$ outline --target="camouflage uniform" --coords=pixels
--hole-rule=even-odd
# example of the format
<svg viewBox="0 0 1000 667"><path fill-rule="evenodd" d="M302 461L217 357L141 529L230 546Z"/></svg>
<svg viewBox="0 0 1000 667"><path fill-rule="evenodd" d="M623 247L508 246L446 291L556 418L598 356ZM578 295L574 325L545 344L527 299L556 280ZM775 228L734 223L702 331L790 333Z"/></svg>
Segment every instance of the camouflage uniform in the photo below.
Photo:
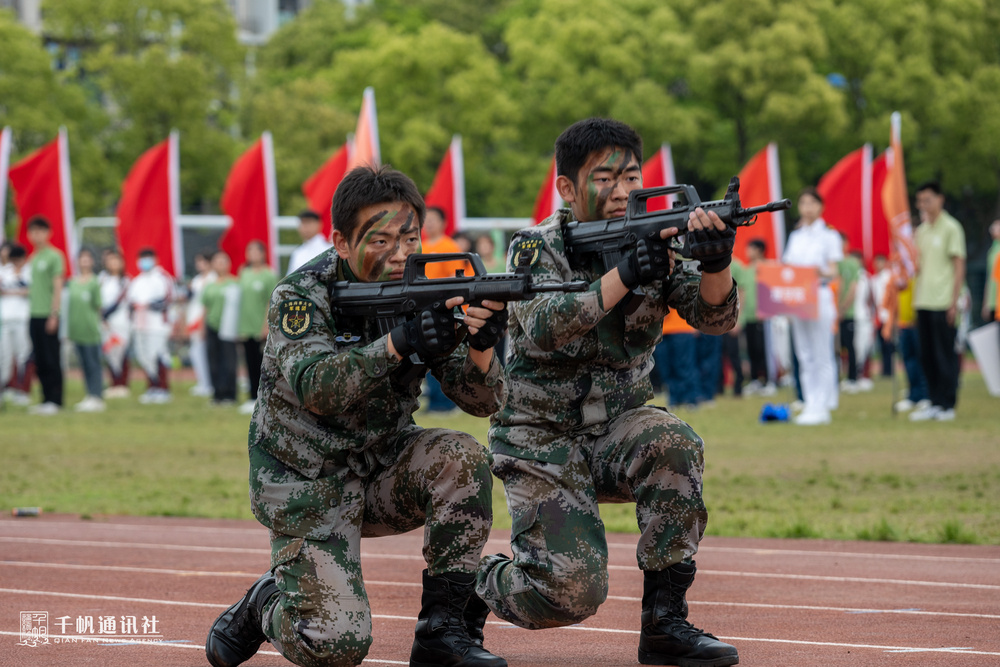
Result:
<svg viewBox="0 0 1000 667"><path fill-rule="evenodd" d="M331 281L354 278L332 248L281 282L273 293L268 317L269 331L262 367L260 398L249 430L250 496L254 516L271 531L271 566L280 592L262 612L262 631L286 658L299 665L358 665L371 644L371 618L360 566L360 538L402 533L425 526L424 554L431 575L475 571L492 522L490 474L485 449L470 435L444 429L420 429L411 417L418 407L419 381L403 387L394 378L400 364L388 353L387 337L378 335L374 323L333 317L328 286ZM468 346L462 343L451 355L433 360L427 365L451 398L467 412L484 417L497 409L503 384L497 359L485 374L467 357Z"/></svg>
<svg viewBox="0 0 1000 667"><path fill-rule="evenodd" d="M531 270L537 282L577 280L592 281L590 290L583 293L554 293L511 305L510 330L512 352L506 367L504 406L493 418L489 434L493 473L504 482L512 524L511 545L514 560L492 555L483 559L477 577L477 591L499 617L532 630L573 624L593 614L607 596L607 548L598 502L634 502L641 535L636 553L640 569L658 572L695 554L708 518L702 499L703 443L691 427L662 408L644 405L653 395L648 376L668 306L675 308L691 324L706 333L721 334L734 326L739 308L735 284L724 305L712 306L700 297L700 277L689 270L676 269L669 279L644 288L646 297L637 311L626 317L619 308L604 310L599 280L605 271L598 257L587 270L571 269L565 251L561 225L570 220L571 212L563 208L541 225L521 232L512 241L511 261L526 247L535 251Z"/></svg>

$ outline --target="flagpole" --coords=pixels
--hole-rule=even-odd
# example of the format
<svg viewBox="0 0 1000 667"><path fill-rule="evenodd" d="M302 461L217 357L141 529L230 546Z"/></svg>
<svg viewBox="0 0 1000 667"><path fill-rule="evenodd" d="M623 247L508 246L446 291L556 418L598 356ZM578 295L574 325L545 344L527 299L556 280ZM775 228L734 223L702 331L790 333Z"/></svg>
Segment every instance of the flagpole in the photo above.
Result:
<svg viewBox="0 0 1000 667"><path fill-rule="evenodd" d="M180 214L179 171L179 131L174 129L169 133L168 158L169 222L171 235L174 270L177 280L183 280L185 264L183 250L183 241L180 228L178 223Z"/></svg>
<svg viewBox="0 0 1000 667"><path fill-rule="evenodd" d="M11 138L12 136L10 127L4 127L0 134L0 243L5 242L5 223L8 173L9 169L9 158L11 147Z"/></svg>
<svg viewBox="0 0 1000 667"><path fill-rule="evenodd" d="M58 171L62 203L63 223L67 259L71 274L75 274L77 270L77 249L79 245L79 240L76 236L75 217L71 179L71 168L69 156L68 135L66 127L62 125L59 129L58 138L58 147L59 167Z"/></svg>

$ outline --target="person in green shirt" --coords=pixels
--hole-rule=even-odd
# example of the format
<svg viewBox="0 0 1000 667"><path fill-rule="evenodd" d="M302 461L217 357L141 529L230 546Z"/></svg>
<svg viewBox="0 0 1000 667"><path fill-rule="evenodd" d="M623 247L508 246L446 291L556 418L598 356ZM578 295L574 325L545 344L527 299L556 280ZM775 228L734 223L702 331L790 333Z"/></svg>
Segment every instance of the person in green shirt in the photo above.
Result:
<svg viewBox="0 0 1000 667"><path fill-rule="evenodd" d="M843 391L854 394L857 390L857 359L855 345L855 301L858 279L862 269L860 261L851 253L847 235L841 232L844 259L838 262L837 267L840 280L838 304L840 348L847 351L847 378L842 384Z"/></svg>
<svg viewBox="0 0 1000 667"><path fill-rule="evenodd" d="M100 285L94 273L95 260L91 250L83 249L78 256L79 275L71 279L67 285L68 297L67 305L68 337L75 345L84 376L87 396L73 408L79 412L100 412L106 408L102 399L101 332L100 320L101 302Z"/></svg>
<svg viewBox="0 0 1000 667"><path fill-rule="evenodd" d="M982 312L981 312L983 323L994 322L996 310L998 285L993 275L997 260L1000 255L1000 218L993 221L989 228L990 234L993 240L987 255L986 270L986 280L984 290Z"/></svg>
<svg viewBox="0 0 1000 667"><path fill-rule="evenodd" d="M750 366L749 381L743 394L769 396L774 395L777 391L775 384L768 379L764 325L757 315L757 270L760 263L766 258L767 246L763 240L755 239L748 243L746 250L747 264L741 265L734 277L738 286L741 307L736 329L744 335Z"/></svg>
<svg viewBox="0 0 1000 667"><path fill-rule="evenodd" d="M944 196L938 183L928 181L917 188L916 199L921 221L914 234L919 260L913 295L913 307L916 312L921 362L927 382L932 406L909 413L912 421L928 420L949 421L954 419L960 366L960 358L955 345L959 320L958 302L965 282L966 268L966 244L963 226L944 210Z"/></svg>
<svg viewBox="0 0 1000 667"><path fill-rule="evenodd" d="M277 276L266 263L266 248L260 240L253 240L246 246L246 265L241 269L239 278L240 292L240 304L238 334L243 343L245 358L249 380L250 398L239 407L242 414L252 414L257 400L263 356L263 344L267 337L267 313L269 308L271 295L277 284Z"/></svg>
<svg viewBox="0 0 1000 667"><path fill-rule="evenodd" d="M34 250L30 258L32 279L29 291L30 313L30 322L29 326L38 377L42 386L43 402L29 409L32 414L51 415L60 412L63 402L63 380L58 333L65 269L65 260L62 252L51 245L51 225L44 216L34 216L28 221L27 232L28 239Z"/></svg>
<svg viewBox="0 0 1000 667"><path fill-rule="evenodd" d="M232 300L234 290L238 296L239 286L235 276L231 272L231 259L225 251L217 250L211 260L212 269L218 276L216 280L205 287L201 299L206 311L204 320L209 366L213 387L213 405L230 405L236 400L236 369L237 361L235 336L230 337L227 332L221 332L227 299Z"/></svg>

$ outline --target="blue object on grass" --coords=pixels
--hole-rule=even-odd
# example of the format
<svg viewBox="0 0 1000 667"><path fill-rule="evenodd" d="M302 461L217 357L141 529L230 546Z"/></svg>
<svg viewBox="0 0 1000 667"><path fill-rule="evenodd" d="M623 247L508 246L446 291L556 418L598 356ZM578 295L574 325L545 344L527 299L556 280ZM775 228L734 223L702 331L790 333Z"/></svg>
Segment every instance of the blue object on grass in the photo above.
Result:
<svg viewBox="0 0 1000 667"><path fill-rule="evenodd" d="M788 405L784 404L776 405L769 403L765 403L762 408L759 419L761 423L772 422L789 422L790 414Z"/></svg>

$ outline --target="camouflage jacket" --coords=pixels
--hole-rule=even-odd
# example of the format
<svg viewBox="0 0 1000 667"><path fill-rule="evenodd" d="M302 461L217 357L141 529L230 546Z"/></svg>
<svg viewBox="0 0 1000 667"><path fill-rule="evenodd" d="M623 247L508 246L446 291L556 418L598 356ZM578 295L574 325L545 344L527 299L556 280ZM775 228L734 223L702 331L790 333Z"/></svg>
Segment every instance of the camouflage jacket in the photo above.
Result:
<svg viewBox="0 0 1000 667"><path fill-rule="evenodd" d="M636 312L625 317L620 308L604 309L600 284L605 269L597 256L589 268L571 268L565 252L561 225L571 220L570 209L561 209L539 226L517 232L509 252L510 271L521 248L533 250L532 273L536 282L583 280L591 282L590 290L582 293L547 293L529 301L510 304L510 351L505 373L505 397L500 411L491 419L490 444L492 452L564 464L574 437L585 433L600 434L609 420L653 398L649 376L652 352L662 335L662 323L671 306L696 329L711 334L721 334L734 327L740 309L735 284L724 305L710 306L700 295L700 275L688 269L676 269L668 280L645 287L646 298Z"/></svg>
<svg viewBox="0 0 1000 667"><path fill-rule="evenodd" d="M269 333L264 350L257 406L249 429L250 493L252 509L259 522L281 534L325 540L337 511L343 481L331 472L347 468L363 478L377 465L391 465L417 427L411 415L419 408L420 380L403 387L398 381L396 371L403 365L388 353L387 336L379 336L375 322L335 319L331 309L330 282L349 278L334 249L329 249L280 282L271 296L268 318ZM488 416L498 408L503 383L497 358L485 374L468 357L468 344L462 343L451 355L432 360L427 365L446 393L462 409L477 416Z"/></svg>

